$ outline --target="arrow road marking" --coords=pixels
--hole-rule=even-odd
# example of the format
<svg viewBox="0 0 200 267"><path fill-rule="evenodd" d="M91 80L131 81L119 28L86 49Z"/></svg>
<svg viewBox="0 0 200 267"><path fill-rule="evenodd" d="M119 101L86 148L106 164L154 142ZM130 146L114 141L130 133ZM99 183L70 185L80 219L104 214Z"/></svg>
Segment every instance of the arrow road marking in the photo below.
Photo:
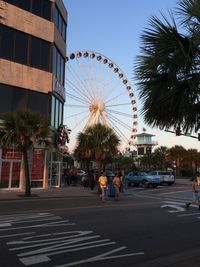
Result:
<svg viewBox="0 0 200 267"><path fill-rule="evenodd" d="M165 207L170 208L171 208L173 209L168 211L168 212L173 213L181 212L185 211L185 208L180 206L185 206L185 204L183 203L172 202L168 201L163 201L167 204L162 205L161 208L167 208Z"/></svg>

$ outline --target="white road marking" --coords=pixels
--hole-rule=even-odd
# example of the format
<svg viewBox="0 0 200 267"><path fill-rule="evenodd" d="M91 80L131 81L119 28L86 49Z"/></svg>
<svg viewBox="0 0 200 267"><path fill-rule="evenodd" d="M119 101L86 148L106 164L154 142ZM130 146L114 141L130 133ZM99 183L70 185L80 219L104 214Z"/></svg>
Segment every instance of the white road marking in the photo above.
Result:
<svg viewBox="0 0 200 267"><path fill-rule="evenodd" d="M69 231L50 233L38 235L34 232L28 232L16 234L2 235L2 237L9 237L20 236L20 240L11 241L7 242L7 245L14 246L9 248L10 251L18 251L19 260L26 266L36 264L52 261L50 257L56 255L77 252L85 250L92 250L95 254L95 248L99 247L103 248L116 245L116 242L109 239L101 239L101 235L94 235L92 230L88 230L86 231ZM51 227L56 227L74 225L76 223L70 223L69 220L64 220L60 217L46 213L41 214L33 214L29 215L13 216L9 216L0 218L0 225L2 228L0 231L8 231L32 228ZM127 248L123 246L92 257L74 262L66 263L56 267L74 266L82 263L100 261L111 259L141 255L145 252L140 252L117 255L111 255ZM18 227L7 227L11 225L23 223L28 224L31 222L37 222L40 221L45 221L45 223L29 225ZM24 235L31 235L27 237L22 237ZM50 220L55 220L52 222L47 222Z"/></svg>
<svg viewBox="0 0 200 267"><path fill-rule="evenodd" d="M166 205L162 205L161 208L163 208L167 207L175 209L176 210L170 210L167 212L173 213L185 211L185 209L176 205L168 204Z"/></svg>
<svg viewBox="0 0 200 267"><path fill-rule="evenodd" d="M6 235L1 235L0 238L5 238L19 236L28 235L36 233L34 232L29 232L25 233L14 234Z"/></svg>
<svg viewBox="0 0 200 267"><path fill-rule="evenodd" d="M185 208L180 206L185 206L185 205L184 203L174 202L169 201L165 201L163 202L167 204L162 205L161 208L167 208L165 207L171 208L174 210L170 210L167 212L173 213L185 211Z"/></svg>
<svg viewBox="0 0 200 267"><path fill-rule="evenodd" d="M199 211L198 213L191 213L187 214L189 213L185 214L180 214L176 216L178 217L187 217L191 216L200 215Z"/></svg>
<svg viewBox="0 0 200 267"><path fill-rule="evenodd" d="M178 193L191 192L191 190L182 190L180 191L175 191L169 192L159 193L162 195L174 194Z"/></svg>
<svg viewBox="0 0 200 267"><path fill-rule="evenodd" d="M8 227L13 225L10 223L0 223L0 228L4 227Z"/></svg>
<svg viewBox="0 0 200 267"><path fill-rule="evenodd" d="M44 217L49 216L55 216L54 214L48 213L35 213L33 214L25 214L9 215L4 215L0 216L0 221L5 221L10 220L8 221L15 220L21 220L29 218L30 220L36 218Z"/></svg>
<svg viewBox="0 0 200 267"><path fill-rule="evenodd" d="M60 251L52 252L45 254L43 254L43 255L46 260L47 256L49 256L63 254L67 253L72 252L88 249L92 249L96 247L100 247L105 246L116 244L116 242L106 242L106 243L94 245L95 244L90 245L92 246L87 246L71 249L64 250ZM35 256L30 257L20 258L20 261L24 264L26 265L35 264ZM29 264L26 263L28 262ZM92 243L94 242L90 242Z"/></svg>
<svg viewBox="0 0 200 267"><path fill-rule="evenodd" d="M35 228L48 227L63 226L75 225L75 223L67 223L70 221L66 220L60 220L62 221L52 222L54 223L49 223L34 225L29 226L17 227L8 228L4 229L0 229L0 231L18 230L21 229Z"/></svg>
<svg viewBox="0 0 200 267"><path fill-rule="evenodd" d="M132 253L119 255L113 256L107 256L119 251L122 250L126 249L126 247L124 246L119 248L118 248L107 252L90 258L79 261L69 263L61 265L54 266L57 267L66 267L73 266L84 263L90 262L101 261L110 259L114 259L118 258L134 256L140 255L144 255L144 252Z"/></svg>

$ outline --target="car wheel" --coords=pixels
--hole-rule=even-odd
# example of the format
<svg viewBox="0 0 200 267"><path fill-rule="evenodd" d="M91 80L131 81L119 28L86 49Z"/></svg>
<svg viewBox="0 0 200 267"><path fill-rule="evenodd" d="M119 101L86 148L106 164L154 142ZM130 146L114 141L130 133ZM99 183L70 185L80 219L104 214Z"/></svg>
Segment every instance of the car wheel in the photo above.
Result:
<svg viewBox="0 0 200 267"><path fill-rule="evenodd" d="M147 180L143 180L142 182L142 186L146 188L150 188L148 187L150 186Z"/></svg>
<svg viewBox="0 0 200 267"><path fill-rule="evenodd" d="M132 182L128 181L128 186L131 186L132 184Z"/></svg>

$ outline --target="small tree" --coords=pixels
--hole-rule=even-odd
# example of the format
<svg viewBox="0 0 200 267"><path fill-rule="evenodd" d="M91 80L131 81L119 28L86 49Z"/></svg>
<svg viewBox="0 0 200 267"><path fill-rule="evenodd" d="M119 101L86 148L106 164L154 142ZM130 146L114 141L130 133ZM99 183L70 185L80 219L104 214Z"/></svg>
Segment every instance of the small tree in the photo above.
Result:
<svg viewBox="0 0 200 267"><path fill-rule="evenodd" d="M32 149L35 144L42 143L49 144L47 138L49 135L49 128L47 123L44 119L40 114L32 113L29 111L21 111L21 110L13 113L7 114L4 118L3 128L0 132L0 142L2 147L10 147L12 146L21 151L23 156L24 163L25 185L25 196L31 196L31 190L29 166L28 157L28 150Z"/></svg>

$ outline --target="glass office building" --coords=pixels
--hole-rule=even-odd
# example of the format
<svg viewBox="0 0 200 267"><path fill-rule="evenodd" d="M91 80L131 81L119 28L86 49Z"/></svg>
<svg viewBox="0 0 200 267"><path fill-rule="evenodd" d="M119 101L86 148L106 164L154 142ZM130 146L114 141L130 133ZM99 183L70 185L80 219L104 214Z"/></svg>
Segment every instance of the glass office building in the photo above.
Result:
<svg viewBox="0 0 200 267"><path fill-rule="evenodd" d="M52 137L58 127L63 121L63 110L65 99L65 91L64 87L65 77L66 42L67 12L62 0L0 0L0 119L1 123L5 114L21 109L25 109L40 113L47 119L52 130ZM55 149L45 150L40 147L35 147L33 152L30 156L32 182L32 186L37 186L45 188L49 186L59 186L62 168L62 156L57 150L55 145ZM22 156L20 152L13 148L5 149L0 148L0 188L24 188L24 181L22 165Z"/></svg>

